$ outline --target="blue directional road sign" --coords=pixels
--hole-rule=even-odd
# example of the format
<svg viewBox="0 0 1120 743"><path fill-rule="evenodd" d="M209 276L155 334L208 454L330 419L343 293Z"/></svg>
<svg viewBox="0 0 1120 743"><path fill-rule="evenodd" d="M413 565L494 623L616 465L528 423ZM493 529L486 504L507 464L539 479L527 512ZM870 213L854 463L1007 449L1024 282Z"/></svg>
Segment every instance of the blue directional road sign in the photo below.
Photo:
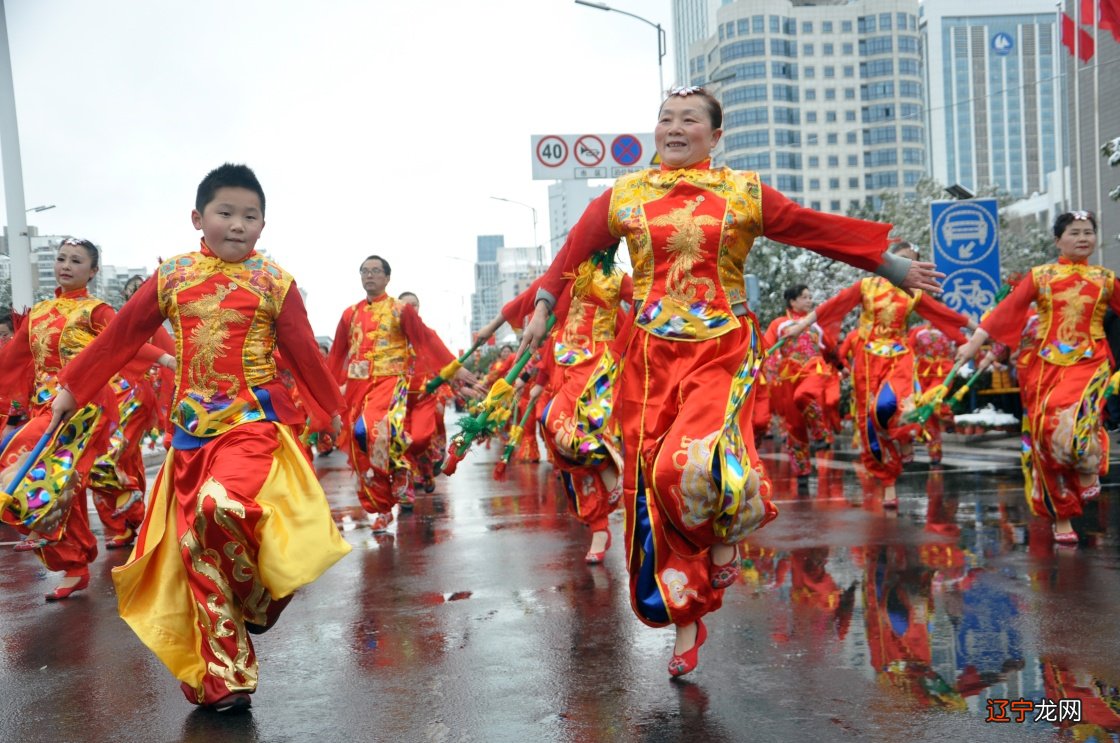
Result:
<svg viewBox="0 0 1120 743"><path fill-rule="evenodd" d="M939 270L946 274L941 298L950 308L976 319L991 306L1000 284L999 237L998 205L995 198L933 202L930 206L934 262Z"/></svg>

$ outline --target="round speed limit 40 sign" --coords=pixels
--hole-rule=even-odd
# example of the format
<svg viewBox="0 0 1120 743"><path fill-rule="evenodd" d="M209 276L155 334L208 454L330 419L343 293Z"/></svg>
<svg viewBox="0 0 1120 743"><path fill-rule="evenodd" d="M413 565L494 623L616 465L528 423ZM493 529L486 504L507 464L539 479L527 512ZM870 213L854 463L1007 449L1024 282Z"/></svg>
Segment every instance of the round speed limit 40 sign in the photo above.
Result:
<svg viewBox="0 0 1120 743"><path fill-rule="evenodd" d="M562 138L555 136L546 136L539 141L536 150L536 155L539 162L546 167L558 167L564 164L568 156L568 145Z"/></svg>

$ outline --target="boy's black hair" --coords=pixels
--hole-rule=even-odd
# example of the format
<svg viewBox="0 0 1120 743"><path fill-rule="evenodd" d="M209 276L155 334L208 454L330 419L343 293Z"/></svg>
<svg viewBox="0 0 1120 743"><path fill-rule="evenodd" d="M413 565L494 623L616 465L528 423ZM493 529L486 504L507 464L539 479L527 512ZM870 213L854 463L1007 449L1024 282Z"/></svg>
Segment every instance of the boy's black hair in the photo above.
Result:
<svg viewBox="0 0 1120 743"><path fill-rule="evenodd" d="M199 185L197 191L195 208L200 214L204 212L205 206L213 200L218 190L225 187L242 188L255 192L259 198L262 217L265 212L265 196L262 186L252 170L247 165L226 163L209 172Z"/></svg>
<svg viewBox="0 0 1120 743"><path fill-rule="evenodd" d="M1064 213L1058 216L1055 220L1053 227L1053 233L1055 238L1061 238L1067 228L1073 221L1082 220L1089 221L1092 225L1095 233L1098 229L1098 225L1095 217L1091 212L1085 211L1075 211Z"/></svg>
<svg viewBox="0 0 1120 743"><path fill-rule="evenodd" d="M401 293L398 297L398 299L402 300L406 297L413 297L419 302L418 295L410 291L406 291Z"/></svg>
<svg viewBox="0 0 1120 743"><path fill-rule="evenodd" d="M362 261L361 265L371 260L376 260L380 261L383 270L386 276L391 276L391 268L388 262L383 258L377 255L370 255Z"/></svg>
<svg viewBox="0 0 1120 743"><path fill-rule="evenodd" d="M790 308L792 301L797 300L804 291L808 290L808 286L805 284L795 284L785 290L783 295L788 309Z"/></svg>

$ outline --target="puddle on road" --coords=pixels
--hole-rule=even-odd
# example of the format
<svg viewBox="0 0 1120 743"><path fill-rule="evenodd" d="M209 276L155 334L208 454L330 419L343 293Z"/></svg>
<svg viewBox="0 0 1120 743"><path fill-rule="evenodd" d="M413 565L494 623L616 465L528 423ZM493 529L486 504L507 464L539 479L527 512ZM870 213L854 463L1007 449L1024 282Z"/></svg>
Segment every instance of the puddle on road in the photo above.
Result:
<svg viewBox="0 0 1120 743"><path fill-rule="evenodd" d="M751 599L771 603L769 638L775 651L794 657L819 657L866 674L916 708L953 710L982 716L985 721L1059 727L1071 731L1076 739L1115 739L1120 729L1120 668L1113 617L1120 603L1117 504L1115 484L1106 482L1105 495L1073 523L1081 536L1080 548L1055 547L1049 522L1032 516L1027 507L1020 479L1012 475L919 470L899 480L899 512L883 510L881 489L820 469L806 486L775 476L775 491L788 493L780 505L785 515L746 544L742 556L742 586Z"/></svg>

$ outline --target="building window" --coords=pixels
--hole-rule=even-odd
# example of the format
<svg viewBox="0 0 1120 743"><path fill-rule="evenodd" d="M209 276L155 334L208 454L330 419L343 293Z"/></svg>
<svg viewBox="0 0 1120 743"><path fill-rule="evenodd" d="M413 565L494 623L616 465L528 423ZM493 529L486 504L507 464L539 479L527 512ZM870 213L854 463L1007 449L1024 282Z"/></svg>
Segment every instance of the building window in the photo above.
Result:
<svg viewBox="0 0 1120 743"><path fill-rule="evenodd" d="M770 31L772 34L776 34L780 33L781 29L781 24L779 16L770 16L769 19Z"/></svg>
<svg viewBox="0 0 1120 743"><path fill-rule="evenodd" d="M826 136L826 140L828 145L838 145L838 133L828 133Z"/></svg>
<svg viewBox="0 0 1120 743"><path fill-rule="evenodd" d="M839 157L834 155L828 157L827 162L829 168L835 168L839 167Z"/></svg>
<svg viewBox="0 0 1120 743"><path fill-rule="evenodd" d="M769 153L760 153L732 158L727 162L729 167L736 170L747 170L754 171L770 169L770 157Z"/></svg>
<svg viewBox="0 0 1120 743"><path fill-rule="evenodd" d="M845 100L856 100L856 92L855 88L848 87L844 89L844 96Z"/></svg>
<svg viewBox="0 0 1120 743"><path fill-rule="evenodd" d="M816 101L816 93L815 89L810 88L805 90L805 101Z"/></svg>
<svg viewBox="0 0 1120 743"><path fill-rule="evenodd" d="M814 133L806 135L806 146L813 146L818 145L818 134Z"/></svg>
<svg viewBox="0 0 1120 743"><path fill-rule="evenodd" d="M725 24L726 32L727 39L734 38L735 34L735 26L734 22L728 22Z"/></svg>
<svg viewBox="0 0 1120 743"><path fill-rule="evenodd" d="M835 79L835 66L825 66L823 69L823 74L824 78L829 79Z"/></svg>
<svg viewBox="0 0 1120 743"><path fill-rule="evenodd" d="M737 25L737 31L739 36L744 36L750 34L750 23L748 19L743 18L738 20Z"/></svg>
<svg viewBox="0 0 1120 743"><path fill-rule="evenodd" d="M775 84L773 87L773 100L778 101L783 101L798 102L798 91L797 86L781 84Z"/></svg>
<svg viewBox="0 0 1120 743"><path fill-rule="evenodd" d="M859 41L859 52L860 56L868 56L881 54L892 53L894 48L892 36L879 36Z"/></svg>
<svg viewBox="0 0 1120 743"><path fill-rule="evenodd" d="M916 36L903 35L898 37L898 49L899 53L906 53L917 54L919 49L919 44Z"/></svg>
<svg viewBox="0 0 1120 743"><path fill-rule="evenodd" d="M800 154L788 152L777 152L775 156L775 163L777 168L784 169L793 169L800 170L802 167ZM802 190L800 187L796 190Z"/></svg>
<svg viewBox="0 0 1120 743"><path fill-rule="evenodd" d="M726 139L726 148L729 150L734 150L755 147L762 147L769 146L770 142L769 130L753 130L755 131L742 132L729 135Z"/></svg>
<svg viewBox="0 0 1120 743"><path fill-rule="evenodd" d="M729 106L742 103L767 100L767 87L763 84L755 84L735 88L728 91L723 100L723 106Z"/></svg>
<svg viewBox="0 0 1120 743"><path fill-rule="evenodd" d="M853 22L849 20L845 20L841 22L841 29L842 33L851 33L853 30Z"/></svg>
<svg viewBox="0 0 1120 743"><path fill-rule="evenodd" d="M847 156L847 165L850 167L858 167L858 155L852 154Z"/></svg>
<svg viewBox="0 0 1120 743"><path fill-rule="evenodd" d="M781 129L775 130L775 144L778 146L800 146L801 141L800 136L800 132L791 130Z"/></svg>
<svg viewBox="0 0 1120 743"><path fill-rule="evenodd" d="M834 191L839 190L840 186L840 178L834 177L829 179L829 188Z"/></svg>
<svg viewBox="0 0 1120 743"><path fill-rule="evenodd" d="M817 113L814 111L806 112L806 123L817 123Z"/></svg>
<svg viewBox="0 0 1120 743"><path fill-rule="evenodd" d="M806 21L802 22L801 29L801 34L814 34L812 21Z"/></svg>
<svg viewBox="0 0 1120 743"><path fill-rule="evenodd" d="M811 66L803 67L803 74L805 79L815 79L815 68Z"/></svg>
<svg viewBox="0 0 1120 743"><path fill-rule="evenodd" d="M826 112L826 123L837 123L837 113L831 110ZM834 136L833 134L829 136Z"/></svg>
<svg viewBox="0 0 1120 743"><path fill-rule="evenodd" d="M820 179L814 178L809 180L809 190L820 190Z"/></svg>
<svg viewBox="0 0 1120 743"><path fill-rule="evenodd" d="M819 168L820 160L819 156L808 156L808 167L812 169Z"/></svg>
<svg viewBox="0 0 1120 743"><path fill-rule="evenodd" d="M832 101L836 99L836 92L835 88L828 88L824 90L825 96L825 100Z"/></svg>
<svg viewBox="0 0 1120 743"><path fill-rule="evenodd" d="M778 123L800 125L800 110L795 108L783 107L773 106L774 123Z"/></svg>
<svg viewBox="0 0 1120 743"><path fill-rule="evenodd" d="M857 144L857 133L853 131L846 133L846 144ZM855 111L850 111L846 113L846 119L850 114L850 120L855 121Z"/></svg>
<svg viewBox="0 0 1120 743"><path fill-rule="evenodd" d="M815 211L821 211L821 201L812 201L810 207L812 209Z"/></svg>
<svg viewBox="0 0 1120 743"><path fill-rule="evenodd" d="M753 108L741 109L730 112L726 115L724 121L725 128L733 128L748 125L765 124L769 123L769 109L765 107L757 107Z"/></svg>
<svg viewBox="0 0 1120 743"><path fill-rule="evenodd" d="M752 29L753 34L760 34L765 32L765 18L761 15L756 15L751 17Z"/></svg>
<svg viewBox="0 0 1120 743"><path fill-rule="evenodd" d="M802 47L802 56L808 57L810 56L814 56L814 46L811 44L803 44Z"/></svg>
<svg viewBox="0 0 1120 743"><path fill-rule="evenodd" d="M860 33L876 32L876 18L873 16L863 16L858 18L858 29Z"/></svg>
<svg viewBox="0 0 1120 743"><path fill-rule="evenodd" d="M827 56L834 56L834 45L831 43L826 43L822 45L822 55Z"/></svg>
<svg viewBox="0 0 1120 743"><path fill-rule="evenodd" d="M839 212L841 208L841 204L840 200L831 200L830 203L830 210L833 212Z"/></svg>
<svg viewBox="0 0 1120 743"><path fill-rule="evenodd" d="M776 181L778 190L785 193L795 192L799 192L803 191L803 182L801 176L778 175Z"/></svg>
<svg viewBox="0 0 1120 743"><path fill-rule="evenodd" d="M822 21L822 33L833 33L833 21Z"/></svg>

